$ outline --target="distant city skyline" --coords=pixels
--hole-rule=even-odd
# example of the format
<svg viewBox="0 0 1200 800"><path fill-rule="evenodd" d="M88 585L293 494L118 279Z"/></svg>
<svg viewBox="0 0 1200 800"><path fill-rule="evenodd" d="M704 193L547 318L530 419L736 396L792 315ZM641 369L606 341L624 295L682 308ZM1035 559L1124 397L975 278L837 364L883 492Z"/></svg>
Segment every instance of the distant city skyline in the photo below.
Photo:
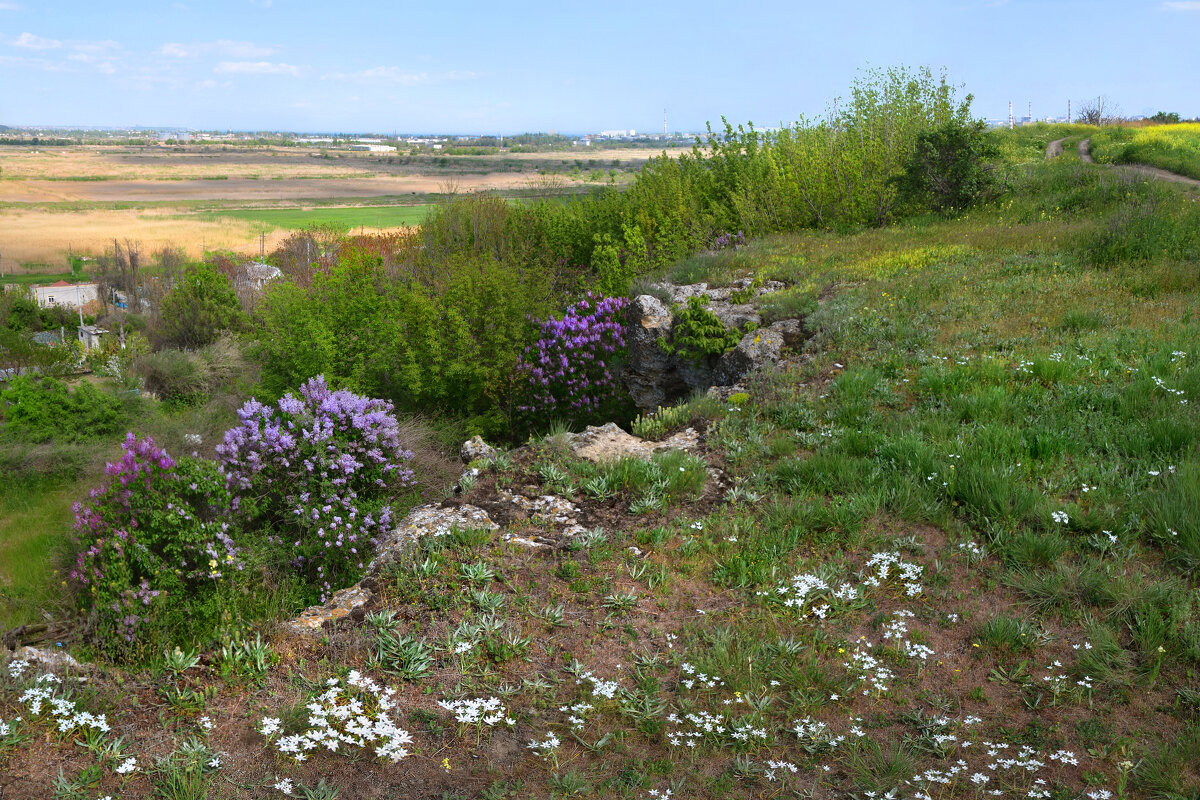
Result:
<svg viewBox="0 0 1200 800"><path fill-rule="evenodd" d="M1128 115L1149 115L1160 110L1200 117L1199 0L921 0L905 3L860 0L837 4L802 4L767 0L736 16L725 3L525 3L519 11L492 3L459 2L451 13L433 3L401 8L350 2L333 7L313 0L220 0L153 4L115 0L103 4L47 0L0 0L0 125L177 127L183 129L504 134L552 130L578 134L618 129L661 134L664 107L669 131L696 131L724 117L769 128L821 113L832 99L844 94L862 66L930 66L975 95L974 114L985 119L1007 119L1010 100L1016 117L1058 118L1101 94Z"/></svg>

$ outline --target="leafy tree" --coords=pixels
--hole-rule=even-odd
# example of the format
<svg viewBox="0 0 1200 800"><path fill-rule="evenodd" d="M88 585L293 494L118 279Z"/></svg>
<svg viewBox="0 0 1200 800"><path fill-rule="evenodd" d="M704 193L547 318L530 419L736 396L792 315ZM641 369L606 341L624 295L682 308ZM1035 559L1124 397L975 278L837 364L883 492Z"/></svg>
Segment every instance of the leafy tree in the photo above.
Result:
<svg viewBox="0 0 1200 800"><path fill-rule="evenodd" d="M928 131L919 134L904 172L895 181L903 196L919 202L926 201L933 210L945 213L961 210L992 198L998 188L992 161L1000 155L998 145L986 135L982 121L972 123L959 119L951 119Z"/></svg>
<svg viewBox="0 0 1200 800"><path fill-rule="evenodd" d="M1181 118L1179 112L1170 112L1160 111L1147 119L1157 124L1177 124L1181 122Z"/></svg>
<svg viewBox="0 0 1200 800"><path fill-rule="evenodd" d="M161 333L170 344L180 347L202 347L212 343L222 331L239 329L243 323L243 316L237 296L229 279L207 264L190 266L162 301L161 310Z"/></svg>

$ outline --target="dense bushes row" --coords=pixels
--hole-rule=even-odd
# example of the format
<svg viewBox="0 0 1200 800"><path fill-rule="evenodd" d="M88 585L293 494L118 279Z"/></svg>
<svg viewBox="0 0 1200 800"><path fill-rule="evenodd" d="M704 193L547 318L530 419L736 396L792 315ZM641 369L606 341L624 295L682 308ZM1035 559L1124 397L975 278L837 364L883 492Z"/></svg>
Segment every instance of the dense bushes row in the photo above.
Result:
<svg viewBox="0 0 1200 800"><path fill-rule="evenodd" d="M870 71L855 82L846 103L835 103L824 117L769 133L730 125L680 158L652 158L628 191L604 190L583 198L516 204L494 196L458 196L439 207L413 237L371 241L365 237L331 240L326 233L288 243L277 259L291 279L270 287L257 308L253 350L263 367L262 387L272 398L312 375L325 374L332 383L391 400L403 411L443 413L467 421L467 430L498 438L515 432L519 407L563 414L564 409L534 402L528 380L520 380L516 369L521 353L538 338L533 320L560 319L565 308L589 290L608 296L624 296L638 277L738 233L757 235L814 226L881 225L923 201L924 188L904 193L898 183L922 133L949 124L978 137L969 125L969 97L957 103L953 88L927 70ZM618 366L610 356L605 369Z"/></svg>

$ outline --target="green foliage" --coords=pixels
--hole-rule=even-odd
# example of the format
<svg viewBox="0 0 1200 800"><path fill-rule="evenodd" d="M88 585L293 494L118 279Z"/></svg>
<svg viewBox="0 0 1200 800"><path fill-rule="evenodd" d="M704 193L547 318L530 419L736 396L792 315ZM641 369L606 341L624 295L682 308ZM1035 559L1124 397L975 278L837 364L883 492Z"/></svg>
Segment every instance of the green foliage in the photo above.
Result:
<svg viewBox="0 0 1200 800"><path fill-rule="evenodd" d="M663 439L670 432L677 428L681 427L692 419L693 413L691 408L687 404L677 406L661 407L651 414L638 416L632 424L631 432L641 438L655 441Z"/></svg>
<svg viewBox="0 0 1200 800"><path fill-rule="evenodd" d="M67 375L78 371L83 359L82 344L72 337L68 337L61 343L56 335L54 343L44 344L36 341L30 332L13 330L7 327L0 327L0 369L12 369L33 371L45 375ZM73 322L70 330L74 329Z"/></svg>
<svg viewBox="0 0 1200 800"><path fill-rule="evenodd" d="M743 334L735 329L730 329L708 308L709 300L706 295L697 295L688 298L686 305L674 307L670 342L665 342L661 345L665 351L686 359L701 361L721 354L738 344Z"/></svg>
<svg viewBox="0 0 1200 800"><path fill-rule="evenodd" d="M1000 153L994 139L987 136L983 122L972 123L956 117L918 135L904 172L896 181L902 195L915 202L924 204L941 213L960 211L995 198L998 189L993 162Z"/></svg>
<svg viewBox="0 0 1200 800"><path fill-rule="evenodd" d="M526 316L540 314L548 308L549 275L534 269L507 268L488 253L477 257L455 256L433 286L390 277L377 258L348 258L327 273L317 273L310 289L282 281L269 290L259 305L253 354L263 364L262 382L268 396L277 396L312 376L323 374L332 382L362 393L391 400L401 412L448 413L468 418L467 431L496 437L507 431L518 357L534 330Z"/></svg>
<svg viewBox="0 0 1200 800"><path fill-rule="evenodd" d="M176 347L193 348L211 344L223 330L238 330L243 324L243 317L238 299L229 278L207 263L191 265L162 300L160 312L162 335L168 343Z"/></svg>
<svg viewBox="0 0 1200 800"><path fill-rule="evenodd" d="M56 441L71 442L108 436L117 432L125 422L125 412L119 400L88 382L80 383L73 391L57 379L20 376L13 379L7 388L0 392L0 411L7 422L6 430L11 434L32 442Z"/></svg>
<svg viewBox="0 0 1200 800"><path fill-rule="evenodd" d="M1200 257L1200 209L1194 205L1181 205L1172 201L1167 190L1160 187L1147 187L1139 202L1123 205L1111 214L1105 222L1081 243L1081 250L1088 260L1097 265L1107 266L1122 263L1138 262L1143 263L1165 259L1180 260L1194 260Z"/></svg>
<svg viewBox="0 0 1200 800"><path fill-rule="evenodd" d="M122 460L108 466L110 482L77 508L75 530L79 554L70 577L76 588L77 607L88 616L96 641L112 653L150 643L155 635L169 628L174 642L186 642L215 624L220 604L206 603L230 584L246 564L230 533L231 497L216 463L187 457L176 462L150 440L138 440L128 435Z"/></svg>
<svg viewBox="0 0 1200 800"><path fill-rule="evenodd" d="M219 392L225 391L237 394L244 392L252 374L239 345L231 336L224 335L208 346L195 350L164 349L135 358L134 369L143 382L144 388L156 396L169 407L200 406Z"/></svg>
<svg viewBox="0 0 1200 800"><path fill-rule="evenodd" d="M1184 124L1158 125L1139 128L1110 126L1098 130L1091 138L1091 153L1096 160L1103 163L1126 164L1146 164L1200 180L1200 124L1186 123Z"/></svg>

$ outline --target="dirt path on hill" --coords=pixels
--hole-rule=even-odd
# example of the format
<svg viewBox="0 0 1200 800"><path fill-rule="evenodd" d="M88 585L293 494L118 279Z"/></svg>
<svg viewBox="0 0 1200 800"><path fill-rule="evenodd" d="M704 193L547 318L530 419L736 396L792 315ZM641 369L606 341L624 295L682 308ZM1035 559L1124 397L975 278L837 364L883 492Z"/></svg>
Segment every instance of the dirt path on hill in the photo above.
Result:
<svg viewBox="0 0 1200 800"><path fill-rule="evenodd" d="M1046 148L1045 157L1046 160L1051 160L1057 157L1063 153L1063 143L1066 139L1059 139L1049 143Z"/></svg>
<svg viewBox="0 0 1200 800"><path fill-rule="evenodd" d="M1200 188L1200 180L1155 167L1139 164L1111 166L1127 174L1135 175L1147 178L1167 181ZM1090 153L1090 139L1082 139L1077 146L1080 160L1086 163L1096 163ZM1047 148L1047 158L1051 149Z"/></svg>

